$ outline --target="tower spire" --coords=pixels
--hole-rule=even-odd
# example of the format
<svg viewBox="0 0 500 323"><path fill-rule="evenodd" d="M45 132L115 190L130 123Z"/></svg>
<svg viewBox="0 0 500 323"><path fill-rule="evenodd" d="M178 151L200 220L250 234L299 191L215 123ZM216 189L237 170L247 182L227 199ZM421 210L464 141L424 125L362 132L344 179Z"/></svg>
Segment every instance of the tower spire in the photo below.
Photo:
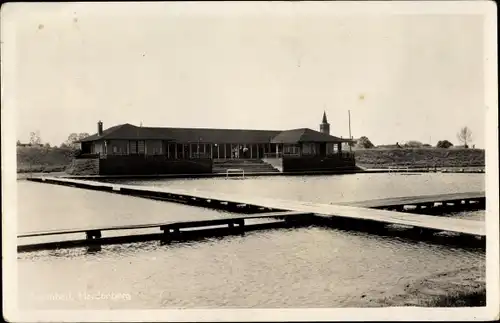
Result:
<svg viewBox="0 0 500 323"><path fill-rule="evenodd" d="M322 122L320 125L320 132L324 133L329 135L330 133L330 125L327 120L326 112L325 110L323 115Z"/></svg>

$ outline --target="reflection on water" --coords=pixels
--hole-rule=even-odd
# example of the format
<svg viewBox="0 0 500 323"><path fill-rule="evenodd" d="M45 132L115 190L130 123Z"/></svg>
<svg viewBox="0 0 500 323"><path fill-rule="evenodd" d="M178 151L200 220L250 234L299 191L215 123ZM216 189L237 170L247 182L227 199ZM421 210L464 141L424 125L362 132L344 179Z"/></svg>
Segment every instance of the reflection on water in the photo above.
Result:
<svg viewBox="0 0 500 323"><path fill-rule="evenodd" d="M404 196L425 195L477 191L485 191L484 174L455 174L425 173L417 176L408 176L400 174L359 174L320 176L287 176L249 177L244 180L236 181L224 178L180 179L132 180L114 180L114 182L139 185L158 186L165 186L184 189L194 189L246 195L259 196L298 200L321 203L327 203L357 201Z"/></svg>
<svg viewBox="0 0 500 323"><path fill-rule="evenodd" d="M164 308L187 307L328 307L369 306L371 300L390 295L395 289L427 275L484 264L483 254L433 245L409 243L399 240L319 228L305 228L290 230L276 230L251 233L244 237L234 237L166 246L153 242L111 246L105 246L99 254L89 255L82 249L36 252L19 255L21 302L23 306L47 308ZM130 294L130 300L89 300L76 297L71 300L43 300L32 295L78 294L79 293L93 294L103 293Z"/></svg>
<svg viewBox="0 0 500 323"><path fill-rule="evenodd" d="M142 198L121 195L56 185L18 181L18 232L25 232L47 230L80 228L155 223L173 220L195 220L201 218L219 218L230 215L230 213L172 203L150 200Z"/></svg>
<svg viewBox="0 0 500 323"><path fill-rule="evenodd" d="M473 211L467 211L455 212L446 214L446 216L462 219L480 221L485 221L486 211L484 210L477 210Z"/></svg>
<svg viewBox="0 0 500 323"><path fill-rule="evenodd" d="M297 229L270 230L250 233L243 237L237 236L161 246L157 241L140 243L105 246L98 252L89 252L83 248L20 253L18 257L20 307L69 309L215 307L333 307L370 306L378 299L390 296L396 291L416 280L443 272L480 266L484 277L484 253L422 243L414 243L393 238L321 228L312 227ZM151 200L45 184L18 182L18 214L19 232L28 231L196 219L202 217L224 217L228 213ZM239 181L227 181L222 179L198 180L149 181L140 184L169 185L186 189L192 188L322 202L349 201L410 195L484 190L484 175L470 174L437 174L417 176L405 176L372 174L368 175L255 178ZM461 216L484 219L484 211Z"/></svg>

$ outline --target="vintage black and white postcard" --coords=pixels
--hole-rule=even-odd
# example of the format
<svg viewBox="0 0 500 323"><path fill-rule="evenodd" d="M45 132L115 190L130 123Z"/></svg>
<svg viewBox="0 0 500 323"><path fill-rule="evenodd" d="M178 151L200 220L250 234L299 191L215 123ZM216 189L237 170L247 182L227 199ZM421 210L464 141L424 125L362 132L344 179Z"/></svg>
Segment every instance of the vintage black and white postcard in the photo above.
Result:
<svg viewBox="0 0 500 323"><path fill-rule="evenodd" d="M499 266L497 20L494 1L346 1L262 2L184 2L6 3L1 9L2 129L2 198L4 317L10 322L164 321L492 320L499 317Z"/></svg>

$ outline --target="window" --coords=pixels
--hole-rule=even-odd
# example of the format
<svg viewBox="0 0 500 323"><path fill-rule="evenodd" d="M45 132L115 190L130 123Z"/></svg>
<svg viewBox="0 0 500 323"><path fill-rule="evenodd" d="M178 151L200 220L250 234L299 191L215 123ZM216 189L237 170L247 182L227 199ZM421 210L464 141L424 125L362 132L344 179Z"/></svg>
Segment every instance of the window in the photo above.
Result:
<svg viewBox="0 0 500 323"><path fill-rule="evenodd" d="M315 155L316 151L316 147L315 144L309 143L305 144L303 144L302 153L302 154L307 155Z"/></svg>
<svg viewBox="0 0 500 323"><path fill-rule="evenodd" d="M137 141L130 141L130 154L137 154Z"/></svg>
<svg viewBox="0 0 500 323"><path fill-rule="evenodd" d="M145 142L143 141L138 141L137 143L138 147L137 152L140 154L144 154L145 152Z"/></svg>
<svg viewBox="0 0 500 323"><path fill-rule="evenodd" d="M299 153L299 147L295 146L285 146L284 148L284 152L285 154L294 155L298 155Z"/></svg>

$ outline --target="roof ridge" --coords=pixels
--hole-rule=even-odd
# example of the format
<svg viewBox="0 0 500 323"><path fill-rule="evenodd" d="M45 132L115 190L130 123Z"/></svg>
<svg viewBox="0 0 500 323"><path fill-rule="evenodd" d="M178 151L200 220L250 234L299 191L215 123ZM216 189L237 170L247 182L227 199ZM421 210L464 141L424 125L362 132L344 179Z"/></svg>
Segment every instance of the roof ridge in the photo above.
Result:
<svg viewBox="0 0 500 323"><path fill-rule="evenodd" d="M229 130L238 131L260 131L275 132L279 132L286 131L288 130L258 129L247 129L241 128L243 129L231 128L217 128L197 127L142 127L140 128L153 129L171 129L192 130L220 130L225 131Z"/></svg>

